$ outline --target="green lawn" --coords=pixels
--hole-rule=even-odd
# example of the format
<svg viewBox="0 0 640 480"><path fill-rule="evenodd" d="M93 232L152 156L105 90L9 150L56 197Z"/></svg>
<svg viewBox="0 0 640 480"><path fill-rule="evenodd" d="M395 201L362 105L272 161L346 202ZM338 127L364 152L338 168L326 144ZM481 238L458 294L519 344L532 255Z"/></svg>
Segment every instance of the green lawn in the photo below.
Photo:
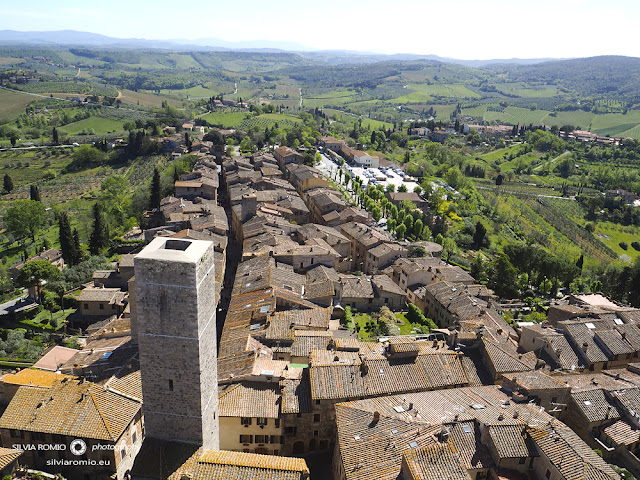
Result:
<svg viewBox="0 0 640 480"><path fill-rule="evenodd" d="M76 312L76 308L66 308L63 313L62 310L52 313L45 309L41 312L32 320L24 320L20 322L22 325L38 329L51 331L55 331L62 327L67 318ZM60 327L56 327L56 325L60 325Z"/></svg>
<svg viewBox="0 0 640 480"><path fill-rule="evenodd" d="M598 238L620 256L626 255L633 262L640 254L640 253L631 246L632 242L636 241L640 242L640 227L618 225L608 222L601 222L597 224L594 235ZM626 242L628 246L627 250L622 249L619 245L620 242Z"/></svg>
<svg viewBox="0 0 640 480"><path fill-rule="evenodd" d="M115 132L119 132L123 130L123 123L122 121L109 118L93 117L89 117L80 121L71 123L60 128L60 130L70 135L77 135L84 131L93 130L97 135Z"/></svg>
<svg viewBox="0 0 640 480"><path fill-rule="evenodd" d="M481 158L488 162L491 162L497 160L502 160L504 156L513 153L517 152L522 147L519 145L516 145L509 147L492 151L481 156Z"/></svg>

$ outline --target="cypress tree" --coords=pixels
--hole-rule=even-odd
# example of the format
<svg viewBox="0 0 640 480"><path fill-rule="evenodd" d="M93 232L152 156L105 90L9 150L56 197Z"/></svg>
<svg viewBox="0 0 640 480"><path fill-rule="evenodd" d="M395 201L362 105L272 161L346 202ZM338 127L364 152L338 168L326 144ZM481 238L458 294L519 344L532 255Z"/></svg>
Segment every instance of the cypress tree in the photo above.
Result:
<svg viewBox="0 0 640 480"><path fill-rule="evenodd" d="M157 169L155 167L151 184L150 207L150 209L160 208L161 197L160 184L160 175Z"/></svg>
<svg viewBox="0 0 640 480"><path fill-rule="evenodd" d="M77 264L81 262L83 256L80 243L79 234L78 230L77 229L73 229L73 250L75 257L74 255L73 265Z"/></svg>
<svg viewBox="0 0 640 480"><path fill-rule="evenodd" d="M4 175L3 184L4 190L8 193L9 193L14 189L14 185L12 180L10 176L7 174Z"/></svg>
<svg viewBox="0 0 640 480"><path fill-rule="evenodd" d="M52 140L54 145L58 145L59 143L59 137L57 129L54 126L52 133Z"/></svg>
<svg viewBox="0 0 640 480"><path fill-rule="evenodd" d="M99 203L94 203L93 210L94 221L92 233L91 232L89 243L89 249L92 255L98 255L102 249L106 247L108 243L108 231L107 226L105 223Z"/></svg>
<svg viewBox="0 0 640 480"><path fill-rule="evenodd" d="M59 226L59 240L61 248L61 253L64 260L67 264L72 265L77 263L77 256L76 248L68 216L66 212L62 212L59 216L58 222Z"/></svg>
<svg viewBox="0 0 640 480"><path fill-rule="evenodd" d="M31 185L30 188L30 199L34 201L41 201L40 193L39 192L39 188L35 185Z"/></svg>

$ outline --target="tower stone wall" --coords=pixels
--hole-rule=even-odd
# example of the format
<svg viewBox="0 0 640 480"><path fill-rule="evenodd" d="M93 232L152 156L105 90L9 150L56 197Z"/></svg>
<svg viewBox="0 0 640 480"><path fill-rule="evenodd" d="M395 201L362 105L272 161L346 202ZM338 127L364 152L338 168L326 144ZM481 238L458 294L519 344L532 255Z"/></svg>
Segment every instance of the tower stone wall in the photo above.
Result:
<svg viewBox="0 0 640 480"><path fill-rule="evenodd" d="M219 449L215 283L213 242L205 241L157 237L134 258L135 278L136 326L140 356L146 435L155 438L201 444L206 449Z"/></svg>

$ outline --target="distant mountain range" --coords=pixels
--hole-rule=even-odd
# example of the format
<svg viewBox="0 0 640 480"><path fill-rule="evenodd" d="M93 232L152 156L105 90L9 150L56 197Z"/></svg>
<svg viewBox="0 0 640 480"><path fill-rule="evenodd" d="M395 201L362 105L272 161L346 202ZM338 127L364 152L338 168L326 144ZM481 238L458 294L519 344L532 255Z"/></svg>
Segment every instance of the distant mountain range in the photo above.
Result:
<svg viewBox="0 0 640 480"><path fill-rule="evenodd" d="M282 41L245 41L231 42L216 38L206 38L194 40L179 39L169 40L153 40L138 38L123 39L87 32L71 30L49 31L26 31L0 30L0 45L22 44L55 46L56 45L80 45L88 47L165 49L186 50L227 51L237 50L267 52L292 52L315 61L332 65L372 63L386 61L430 60L470 67L480 67L497 64L512 65L528 65L557 60L552 58L522 59L465 60L430 55L406 54L382 54L369 52L351 51L316 51L299 43Z"/></svg>

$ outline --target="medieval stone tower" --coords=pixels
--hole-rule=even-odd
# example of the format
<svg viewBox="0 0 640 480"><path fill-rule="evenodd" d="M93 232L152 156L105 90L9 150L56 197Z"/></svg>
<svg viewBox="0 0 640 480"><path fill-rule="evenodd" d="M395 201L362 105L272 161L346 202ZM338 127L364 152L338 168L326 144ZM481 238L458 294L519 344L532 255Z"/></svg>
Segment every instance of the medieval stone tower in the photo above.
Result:
<svg viewBox="0 0 640 480"><path fill-rule="evenodd" d="M134 258L135 277L136 327L138 336L146 431L148 437L200 444L206 449L219 449L215 284L213 242L157 237Z"/></svg>

